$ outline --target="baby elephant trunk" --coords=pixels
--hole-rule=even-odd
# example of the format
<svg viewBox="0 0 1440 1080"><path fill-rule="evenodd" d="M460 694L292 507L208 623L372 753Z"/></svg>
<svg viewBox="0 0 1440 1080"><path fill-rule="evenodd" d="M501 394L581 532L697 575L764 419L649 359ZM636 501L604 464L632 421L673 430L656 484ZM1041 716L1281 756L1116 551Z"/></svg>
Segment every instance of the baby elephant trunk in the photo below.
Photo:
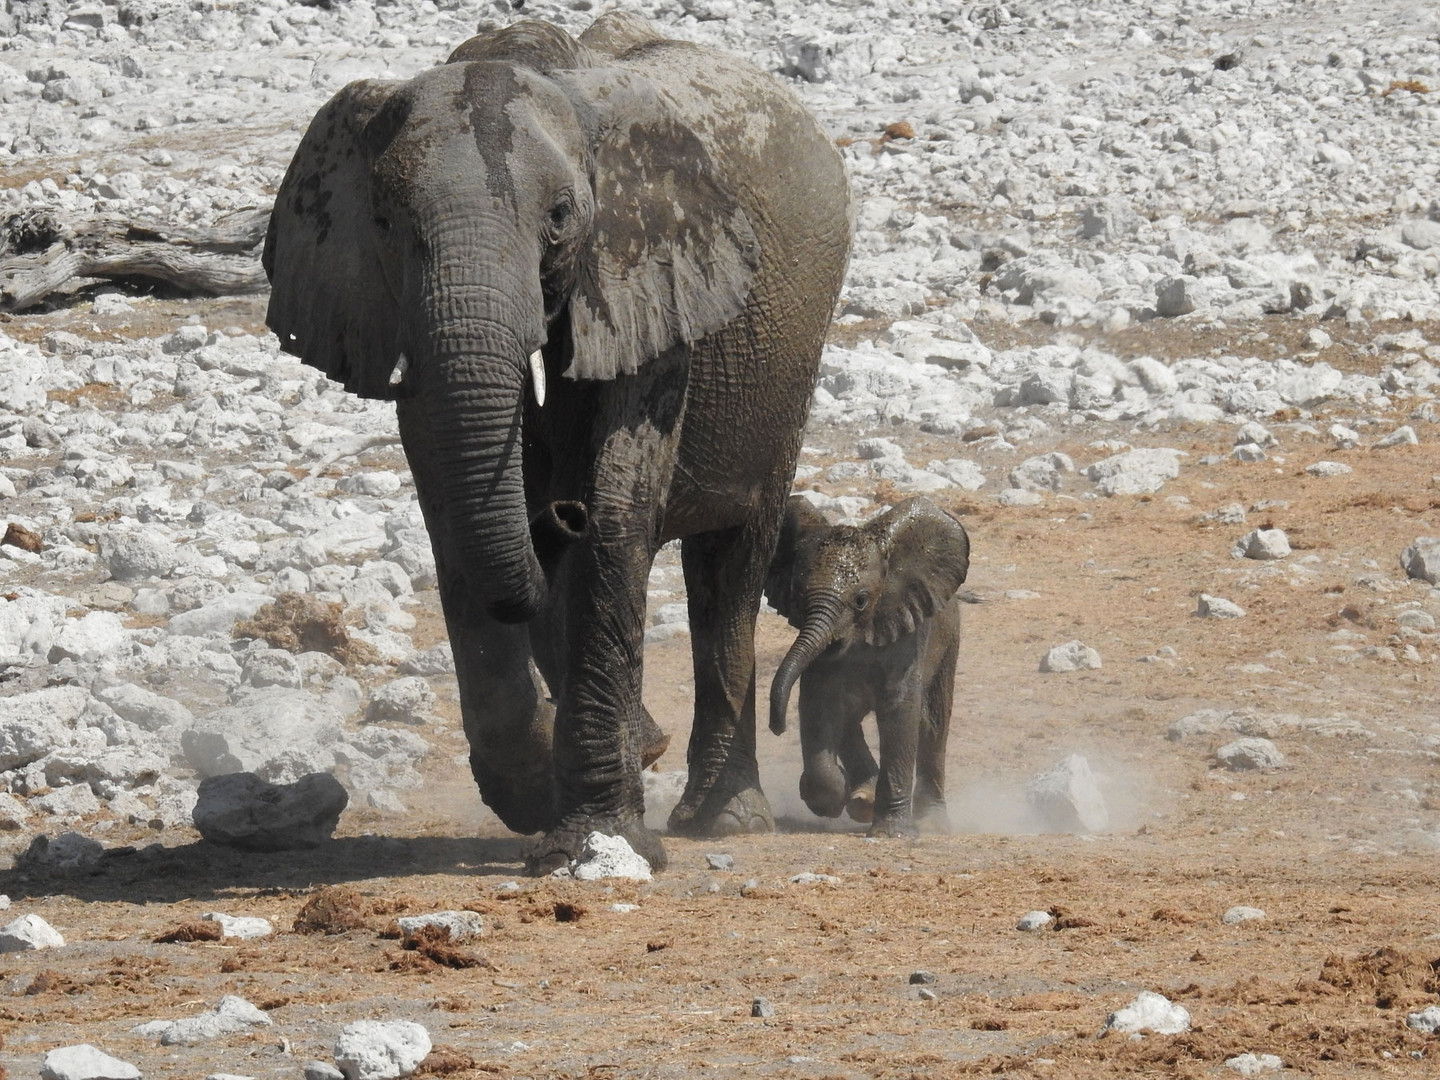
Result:
<svg viewBox="0 0 1440 1080"><path fill-rule="evenodd" d="M787 714L791 692L796 681L814 659L833 643L840 605L839 598L827 596L814 600L808 605L805 624L778 668L771 686L770 711L770 730L776 734L783 734L787 727Z"/></svg>

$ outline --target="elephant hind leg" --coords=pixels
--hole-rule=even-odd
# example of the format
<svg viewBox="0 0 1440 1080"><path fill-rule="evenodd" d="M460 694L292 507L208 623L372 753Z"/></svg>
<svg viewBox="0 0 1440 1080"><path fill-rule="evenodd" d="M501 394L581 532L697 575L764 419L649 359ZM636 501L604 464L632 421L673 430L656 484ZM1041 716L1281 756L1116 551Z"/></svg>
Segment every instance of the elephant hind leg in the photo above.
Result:
<svg viewBox="0 0 1440 1080"><path fill-rule="evenodd" d="M914 794L914 816L926 832L950 832L950 824L945 799L946 756L960 637L958 605L952 601L951 606L936 616L933 625L934 633L927 647L927 660L931 661L929 675L923 693L916 754L916 782Z"/></svg>
<svg viewBox="0 0 1440 1080"><path fill-rule="evenodd" d="M774 816L760 785L755 743L755 677L754 626L759 609L763 577L774 543L774 535L758 536L753 522L746 526L689 536L682 541L682 561L687 589L695 676L695 712L687 755L688 777L684 794L670 816L668 829L680 835L711 836L774 831Z"/></svg>

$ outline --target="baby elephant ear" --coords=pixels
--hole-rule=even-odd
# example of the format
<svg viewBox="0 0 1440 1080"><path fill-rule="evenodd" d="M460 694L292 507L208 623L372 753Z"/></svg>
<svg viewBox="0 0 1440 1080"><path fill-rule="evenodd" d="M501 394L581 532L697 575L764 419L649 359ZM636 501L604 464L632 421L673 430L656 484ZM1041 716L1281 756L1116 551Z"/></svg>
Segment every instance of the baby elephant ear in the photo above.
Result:
<svg viewBox="0 0 1440 1080"><path fill-rule="evenodd" d="M380 262L377 216L371 197L370 161L404 119L403 103L390 100L397 83L366 80L348 84L316 114L293 158L277 195L261 260L272 287L266 322L277 335L282 349L344 384L347 390L367 398L392 398L396 393L389 380L399 360L397 302L385 280Z"/></svg>
<svg viewBox="0 0 1440 1080"><path fill-rule="evenodd" d="M913 631L947 604L968 575L969 537L960 522L922 496L901 502L864 527L873 534L887 562L886 580L864 638L871 645L884 646Z"/></svg>
<svg viewBox="0 0 1440 1080"><path fill-rule="evenodd" d="M567 374L580 379L610 379L626 374L676 346L689 346L727 324L745 310L760 251L750 223L708 148L680 118L672 101L644 79L611 73L591 89L591 105L603 114L594 151L594 219L589 247L582 257L570 312L574 360Z"/></svg>
<svg viewBox="0 0 1440 1080"><path fill-rule="evenodd" d="M810 541L820 532L827 531L830 525L809 500L799 495L792 495L788 500L776 549L766 576L764 591L769 603L796 628L802 627L805 613L802 578Z"/></svg>

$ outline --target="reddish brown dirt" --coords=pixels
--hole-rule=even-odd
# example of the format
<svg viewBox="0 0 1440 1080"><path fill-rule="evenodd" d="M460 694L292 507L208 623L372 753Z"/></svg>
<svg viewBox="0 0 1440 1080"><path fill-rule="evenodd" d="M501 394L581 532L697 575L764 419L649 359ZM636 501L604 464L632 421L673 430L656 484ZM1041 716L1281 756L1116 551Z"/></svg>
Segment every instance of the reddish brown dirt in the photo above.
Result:
<svg viewBox="0 0 1440 1080"><path fill-rule="evenodd" d="M143 1066L146 1077L193 1077L216 1071L291 1078L353 1018L409 1018L426 1024L440 1052L428 1071L453 1077L1012 1077L1235 1076L1222 1062L1245 1051L1281 1056L1292 1076L1430 1076L1440 1041L1406 1028L1405 1013L1440 1001L1437 843L1440 797L1435 636L1399 628L1400 602L1440 615L1427 587L1405 580L1397 555L1419 535L1440 535L1440 445L1434 425L1415 420L1420 447L1335 452L1327 439L1275 422L1282 447L1265 464L1195 464L1230 449L1229 428L1135 434L1084 426L1008 457L896 428L912 463L962 453L999 464L1056 447L1084 464L1104 455L1087 444L1110 436L1189 452L1181 477L1154 496L1083 500L1084 481L1035 508L1002 508L986 490L952 499L972 533L972 585L990 602L969 610L949 755L953 835L871 842L856 825L814 819L796 797L798 736L759 735L764 780L781 822L777 835L667 843L672 866L652 884L533 881L521 877L523 844L482 811L464 766L453 687L444 686L426 784L404 820L354 808L333 843L317 852L248 856L189 842L113 856L79 877L0 876L0 889L60 929L72 944L59 951L0 957L0 1030L12 1075L32 1075L45 1049L85 1040ZM1113 829L1095 837L1027 833L1024 780L1076 751L1100 774ZM1264 774L1223 771L1213 753L1233 732L1166 739L1171 724L1200 708L1244 709L1287 756L1287 768ZM191 1047L160 1047L129 1032L137 1023L209 1009L233 992L270 1011L275 1026ZM659 769L682 770L693 693L686 637L648 648L646 701L673 738ZM486 915L487 937L459 948L477 963L382 936L397 913L468 907ZM1183 1036L1100 1036L1107 1015L1150 988L1189 1008L1193 1029ZM259 942L155 942L211 910L270 918L278 933ZM1229 547L1245 530L1269 522L1286 529L1296 552L1278 565L1233 560ZM1060 676L1037 671L1044 650L1075 637L1102 653L1102 669ZM759 624L761 698L791 631L769 614ZM297 933L296 920L327 884L354 891L325 915L327 933ZM1250 613L1235 623L1194 617L1200 591L1231 598ZM849 455L856 431L816 431L817 464ZM1018 933L1015 920L1031 909L1062 909L1068 929ZM1202 522L1199 516L1227 503L1269 504L1240 526ZM1318 480L1302 469L1321 457L1351 463L1353 474ZM1266 919L1225 926L1220 915L1237 903L1264 909ZM417 644L440 637L433 598L420 611ZM1404 420L1415 402L1399 402L1367 439ZM149 834L114 829L106 843L147 845ZM730 852L734 871L707 871L707 852ZM1360 370L1374 361L1354 349L1330 362ZM834 874L837 884L791 884L799 872ZM773 1019L750 1016L757 995L774 1004ZM1351 414L1315 416L1318 431Z"/></svg>

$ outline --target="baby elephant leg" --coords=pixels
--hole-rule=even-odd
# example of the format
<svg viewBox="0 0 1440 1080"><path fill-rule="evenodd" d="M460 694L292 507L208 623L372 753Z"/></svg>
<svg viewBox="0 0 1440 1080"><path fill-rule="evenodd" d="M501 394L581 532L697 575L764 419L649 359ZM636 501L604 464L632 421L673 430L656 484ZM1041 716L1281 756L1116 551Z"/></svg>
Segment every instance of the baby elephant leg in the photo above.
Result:
<svg viewBox="0 0 1440 1080"><path fill-rule="evenodd" d="M914 817L922 831L949 833L950 825L944 792L948 733L953 700L960 634L958 605L954 601L932 621L932 632L923 655L925 679L919 721L916 763L916 782L913 800Z"/></svg>
<svg viewBox="0 0 1440 1080"><path fill-rule="evenodd" d="M838 817L845 807L849 790L841 756L847 752L845 741L849 729L858 730L866 710L847 692L840 681L813 667L800 677L799 710L802 756L804 765L800 783L801 797L812 812L823 817Z"/></svg>
<svg viewBox="0 0 1440 1080"><path fill-rule="evenodd" d="M846 813L853 821L868 824L873 820L876 785L879 769L867 742L860 721L846 727L839 750L839 754L847 788Z"/></svg>

